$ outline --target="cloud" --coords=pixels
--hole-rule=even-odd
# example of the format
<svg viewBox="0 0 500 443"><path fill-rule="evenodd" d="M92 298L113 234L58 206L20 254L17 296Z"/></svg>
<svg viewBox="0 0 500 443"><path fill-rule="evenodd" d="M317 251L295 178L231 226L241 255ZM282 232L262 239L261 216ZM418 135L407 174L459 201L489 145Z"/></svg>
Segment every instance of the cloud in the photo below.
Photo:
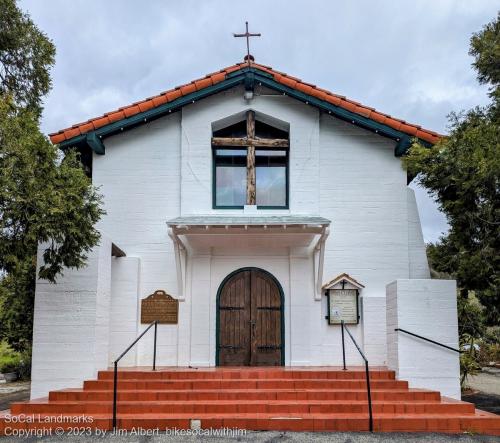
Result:
<svg viewBox="0 0 500 443"><path fill-rule="evenodd" d="M244 39L234 39L231 33L244 31L244 21L249 20L251 31L262 33L262 37L253 39L250 49L258 61L406 120L440 132L446 132L446 114L487 102L486 88L478 86L468 53L469 37L497 15L498 2L493 0L472 1L462 0L422 0L415 2L386 0L302 1L274 1L254 0L251 4L232 0L204 1L184 0L180 2L157 0L140 1L124 0L22 0L20 5L53 40L57 48L56 65L53 71L54 88L46 99L42 125L44 131L51 132L155 94L241 60L245 52ZM426 240L435 240L440 232L446 230L446 223L424 192L416 192Z"/></svg>

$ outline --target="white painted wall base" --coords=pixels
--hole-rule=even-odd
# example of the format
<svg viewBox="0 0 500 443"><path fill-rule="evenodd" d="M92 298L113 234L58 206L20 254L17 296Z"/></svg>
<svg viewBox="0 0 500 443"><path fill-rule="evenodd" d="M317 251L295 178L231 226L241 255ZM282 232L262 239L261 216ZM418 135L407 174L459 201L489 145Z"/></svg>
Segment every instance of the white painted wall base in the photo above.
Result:
<svg viewBox="0 0 500 443"><path fill-rule="evenodd" d="M98 247L94 248L88 255L87 266L79 270L66 269L56 285L43 280L37 280L34 315L31 398L47 397L49 390L80 386L83 380L95 377L99 369L107 368L109 344L109 322L111 283L111 241L103 236ZM44 244L38 248L38 269L43 260Z"/></svg>
<svg viewBox="0 0 500 443"><path fill-rule="evenodd" d="M109 326L110 330L110 343L108 361L110 366L120 353L124 351L135 339L139 335L138 326L140 319L140 309L138 304L140 259L136 257L113 257L111 263L112 268L111 277L111 305L110 322ZM133 366L137 364L137 347L134 347L119 363L123 366Z"/></svg>
<svg viewBox="0 0 500 443"><path fill-rule="evenodd" d="M410 387L431 389L440 391L442 395L457 399L461 398L459 379L460 375L459 362L459 354L455 352L400 332L395 332L395 328L400 328L458 349L458 330L456 296L456 284L455 280L401 279L387 285L387 340L388 368L395 370L398 378L409 381Z"/></svg>
<svg viewBox="0 0 500 443"><path fill-rule="evenodd" d="M363 329L363 346L365 354L371 365L378 366L385 366L387 358L386 327L386 301L385 297L361 297L362 311L362 317L361 322Z"/></svg>

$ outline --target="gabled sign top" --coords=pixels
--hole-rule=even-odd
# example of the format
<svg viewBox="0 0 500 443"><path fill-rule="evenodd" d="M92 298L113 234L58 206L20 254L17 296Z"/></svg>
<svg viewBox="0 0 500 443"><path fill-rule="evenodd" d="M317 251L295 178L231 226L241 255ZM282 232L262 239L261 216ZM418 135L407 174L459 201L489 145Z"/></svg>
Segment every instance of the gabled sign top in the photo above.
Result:
<svg viewBox="0 0 500 443"><path fill-rule="evenodd" d="M323 290L327 290L332 288L338 284L344 282L346 282L357 288L359 290L365 287L364 286L364 285L359 282L348 274L346 273L342 273L329 282L323 285L322 288Z"/></svg>

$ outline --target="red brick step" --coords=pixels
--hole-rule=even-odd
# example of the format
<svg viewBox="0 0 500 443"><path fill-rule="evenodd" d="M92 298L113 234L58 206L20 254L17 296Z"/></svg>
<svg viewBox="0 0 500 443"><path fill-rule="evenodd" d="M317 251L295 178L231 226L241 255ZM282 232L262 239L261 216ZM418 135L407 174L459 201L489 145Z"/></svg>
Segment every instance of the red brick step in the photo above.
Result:
<svg viewBox="0 0 500 443"><path fill-rule="evenodd" d="M341 389L331 390L298 389L294 390L286 389L254 389L250 390L158 390L140 390L118 391L118 401L192 400L258 400L361 400L367 401L367 393L366 389L345 390ZM400 390L377 390L372 390L372 400L398 401L403 400L416 402L421 401L440 400L440 392L416 389ZM112 399L113 391L109 390L71 390L54 391L48 394L50 401L63 400L96 400L100 401Z"/></svg>
<svg viewBox="0 0 500 443"><path fill-rule="evenodd" d="M158 401L145 403L140 401L119 401L118 410L123 414L166 413L265 413L368 413L368 406L366 401L312 400L293 401L277 400L266 401L248 400L227 400L223 401ZM49 402L43 401L25 403L15 403L11 405L11 414L50 414L64 413L79 414L96 414L111 413L113 405L111 401L55 401ZM443 402L421 402L413 404L405 401L399 402L375 401L373 407L373 413L400 413L421 414L436 413L459 414L475 414L474 405L464 402L447 403Z"/></svg>
<svg viewBox="0 0 500 443"><path fill-rule="evenodd" d="M346 380L328 379L324 380L306 379L254 379L234 380L230 379L176 380L151 380L129 379L123 380L119 379L118 384L118 390L164 390L168 389L181 390L214 389L328 389L342 389L346 390L353 389L366 388L366 381L361 379L357 380ZM370 386L374 389L406 389L408 385L407 381L387 380L372 380ZM84 389L99 390L111 390L113 387L113 380L88 380L84 382Z"/></svg>
<svg viewBox="0 0 500 443"><path fill-rule="evenodd" d="M274 415L270 414L239 414L197 414L196 418L188 414L171 414L167 415L149 414L143 414L139 417L135 414L119 414L118 419L118 428L125 429L141 428L146 429L167 429L171 428L184 429L189 429L193 418L200 420L203 429L233 428L259 430L304 431L368 431L368 420L365 414L287 414ZM386 414L379 414L374 417L374 431L389 432L440 432L449 433L474 432L495 435L500 435L499 417L493 414L483 413L476 413L476 416L464 417L443 414L438 417L427 417L420 415L406 414L402 415ZM40 415L40 422L8 424L12 427L32 429L46 429L52 425L43 422L47 415ZM111 430L111 419L102 414L93 416L94 422L88 427ZM57 427L71 428L75 426L70 424L58 424ZM0 419L0 434L5 425Z"/></svg>
<svg viewBox="0 0 500 443"><path fill-rule="evenodd" d="M140 427L147 429L190 428L192 420L201 420L201 428L218 428L227 427L254 430L329 431L368 431L368 412L365 371L360 367L343 371L337 368L248 368L160 369L156 372L139 368L124 369L119 372L117 416L119 428L129 429ZM500 435L500 417L477 410L471 404L441 397L439 392L420 389L408 389L408 382L396 380L394 372L383 368L375 368L370 371L375 431L448 432L471 432ZM59 427L60 423L44 423L45 418L63 415L65 418L84 415L92 418L92 423L82 425L102 429L111 429L113 389L113 371L99 371L97 379L84 382L83 389L68 389L50 392L49 398L12 404L11 414L20 416L33 414L41 418L28 423L8 423L0 414L0 435L6 426L39 429ZM70 423L65 427L75 427Z"/></svg>

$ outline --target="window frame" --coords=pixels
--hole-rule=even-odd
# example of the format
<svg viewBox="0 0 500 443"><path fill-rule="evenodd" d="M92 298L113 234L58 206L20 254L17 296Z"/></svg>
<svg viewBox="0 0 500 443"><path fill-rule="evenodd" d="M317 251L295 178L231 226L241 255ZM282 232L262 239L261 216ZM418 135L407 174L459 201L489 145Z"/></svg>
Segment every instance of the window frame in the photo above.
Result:
<svg viewBox="0 0 500 443"><path fill-rule="evenodd" d="M232 210L237 209L244 209L244 205L217 205L217 185L216 180L217 176L216 169L217 169L216 160L217 155L215 151L223 149L228 150L240 149L243 147L230 147L212 146L212 209ZM286 171L285 175L286 179L285 186L285 205L281 206L271 205L256 205L258 210L289 210L289 204L290 170L290 147L286 148L280 148L280 150L285 150L286 154L285 167ZM243 148L248 151L248 146ZM248 171L248 165L244 170ZM256 190L257 188L257 182L256 184ZM261 148L256 148L257 150Z"/></svg>
<svg viewBox="0 0 500 443"><path fill-rule="evenodd" d="M243 147L220 147L212 146L212 209L244 209L244 206L236 205L217 205L217 181L216 168L217 170L216 159L217 156L216 151L219 150L232 150L239 149L247 151L247 147L241 148ZM247 171L247 165L243 168ZM246 194L246 187L245 189L245 196Z"/></svg>

